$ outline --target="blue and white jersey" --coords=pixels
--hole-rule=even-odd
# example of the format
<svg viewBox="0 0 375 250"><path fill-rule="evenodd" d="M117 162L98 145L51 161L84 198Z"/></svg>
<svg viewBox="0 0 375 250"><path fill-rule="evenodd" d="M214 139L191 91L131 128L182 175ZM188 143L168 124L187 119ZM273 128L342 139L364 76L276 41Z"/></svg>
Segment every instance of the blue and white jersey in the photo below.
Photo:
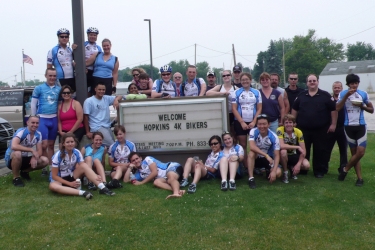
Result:
<svg viewBox="0 0 375 250"><path fill-rule="evenodd" d="M228 100L228 113L232 113L232 96L234 96L234 93L237 88L236 89L235 85L232 85L229 91ZM220 88L219 92L224 93L228 92L227 91L223 85Z"/></svg>
<svg viewBox="0 0 375 250"><path fill-rule="evenodd" d="M367 105L369 102L369 100L367 92L357 89L357 91L348 97L346 101L344 106L345 118L344 126L351 126L366 125L366 123L364 117L364 111L360 109L362 108L356 106L351 103L351 101L358 101L362 102ZM340 102L348 91L349 90L344 90L342 91L341 91L338 97L338 102Z"/></svg>
<svg viewBox="0 0 375 250"><path fill-rule="evenodd" d="M206 84L204 80L202 78L198 78L198 82L196 78L195 78L192 83L188 83L186 80L183 84L180 85L180 90L181 96L199 96L201 90L201 86L204 84Z"/></svg>
<svg viewBox="0 0 375 250"><path fill-rule="evenodd" d="M242 146L238 144L237 145L233 145L228 151L228 153L225 153L225 150L223 150L223 156L228 157L228 158L232 156L242 156L244 155L244 151Z"/></svg>
<svg viewBox="0 0 375 250"><path fill-rule="evenodd" d="M42 115L57 115L58 101L59 97L59 93L61 89L61 87L54 85L55 86L50 86L46 83L41 84L35 87L32 94L32 98L36 98L38 102L37 107L37 113L35 114Z"/></svg>
<svg viewBox="0 0 375 250"><path fill-rule="evenodd" d="M89 122L90 132L94 132L98 131L101 127L108 128L110 128L111 121L110 120L110 115L109 106L112 105L116 97L117 96L113 96L105 95L100 99L98 99L94 96L91 97L86 99L83 106L83 113L88 116Z"/></svg>
<svg viewBox="0 0 375 250"><path fill-rule="evenodd" d="M60 177L73 176L73 172L75 169L75 165L78 163L84 162L82 155L79 150L73 148L73 152L71 157L69 156L67 152L65 152L65 156L62 160L61 155L61 151L56 152L53 156L52 159L52 168L59 168L59 175Z"/></svg>
<svg viewBox="0 0 375 250"><path fill-rule="evenodd" d="M212 151L208 156L205 163L205 166L208 166L217 170L219 166L219 163L221 159L224 155L222 151L215 153Z"/></svg>
<svg viewBox="0 0 375 250"><path fill-rule="evenodd" d="M129 161L128 157L131 152L136 152L136 148L134 143L130 141L126 140L124 145L122 145L117 141L110 146L108 151L109 157L113 159L115 163L129 163Z"/></svg>
<svg viewBox="0 0 375 250"><path fill-rule="evenodd" d="M260 92L257 90L252 88L248 91L247 92L244 88L240 88L235 91L231 96L232 96L232 104L235 103L237 104L237 110L245 122L252 122L257 111L257 105L258 103L262 103L262 98Z"/></svg>
<svg viewBox="0 0 375 250"><path fill-rule="evenodd" d="M113 77L112 73L114 68L117 61L115 56L111 55L110 54L110 58L106 61L104 59L104 53L99 53L95 60L94 65L94 69L93 76L103 78L111 78Z"/></svg>
<svg viewBox="0 0 375 250"><path fill-rule="evenodd" d="M84 44L85 48L85 60L86 60L92 56L94 54L99 53L97 52L102 52L102 48L98 45L95 43L93 43L93 44L88 41L87 40ZM88 69L93 70L93 65L85 67Z"/></svg>
<svg viewBox="0 0 375 250"><path fill-rule="evenodd" d="M73 53L70 47L67 46L66 48L61 47L60 45L57 45L51 49L48 53L47 58L47 64L49 64L53 65L56 70L57 74L57 79L65 79L74 78L73 57Z"/></svg>
<svg viewBox="0 0 375 250"><path fill-rule="evenodd" d="M168 168L171 163L164 163L152 157L148 156L142 161L141 167L137 172L135 175L138 181L141 181L148 177L151 173L150 167L149 166L153 163L155 163L157 167L158 173L156 178L162 178L166 177L166 172Z"/></svg>
<svg viewBox="0 0 375 250"><path fill-rule="evenodd" d="M10 148L12 147L12 142L14 138L19 138L20 142L19 145L30 148L32 148L38 144L40 144L41 146L42 140L42 135L39 131L35 131L33 137L27 127L23 127L25 128L20 128L15 132L7 150L5 154L5 161L8 163L10 161L11 153L14 151ZM32 156L32 152L21 152L22 157Z"/></svg>
<svg viewBox="0 0 375 250"><path fill-rule="evenodd" d="M170 80L168 83L167 83L162 80L158 79L154 81L152 89L152 92L162 93L166 93L170 95L172 97L176 97L177 95L176 86L174 82Z"/></svg>
<svg viewBox="0 0 375 250"><path fill-rule="evenodd" d="M268 128L268 134L264 137L262 137L258 128L254 128L250 130L249 137L249 141L255 141L256 146L263 152L267 154L271 157L273 158L274 156L274 150L280 150L280 145L279 140L276 134L270 130ZM259 155L259 157L264 157L260 155Z"/></svg>
<svg viewBox="0 0 375 250"><path fill-rule="evenodd" d="M103 157L102 159L105 150L105 146L103 145L101 145L94 153L93 147L92 149L92 144L90 144L85 146L85 153L84 157L91 157L93 162L96 158L97 159L101 161L102 161Z"/></svg>

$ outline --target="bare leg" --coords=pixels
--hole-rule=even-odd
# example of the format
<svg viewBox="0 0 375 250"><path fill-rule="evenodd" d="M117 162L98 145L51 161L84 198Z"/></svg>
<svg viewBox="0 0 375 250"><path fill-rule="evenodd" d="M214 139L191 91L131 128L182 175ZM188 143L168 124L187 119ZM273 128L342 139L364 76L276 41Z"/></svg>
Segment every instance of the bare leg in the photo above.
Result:
<svg viewBox="0 0 375 250"><path fill-rule="evenodd" d="M22 162L22 156L21 151L14 151L11 156L12 160L11 164L13 176L13 179L20 177L20 170Z"/></svg>
<svg viewBox="0 0 375 250"><path fill-rule="evenodd" d="M157 178L153 183L155 187L156 187L167 190L172 191L172 187L168 184L166 179L162 178Z"/></svg>
<svg viewBox="0 0 375 250"><path fill-rule="evenodd" d="M301 170L309 170L310 169L310 165L309 161L305 158L302 163L301 166Z"/></svg>
<svg viewBox="0 0 375 250"><path fill-rule="evenodd" d="M344 167L345 172L348 172L353 166L355 167L356 165L364 155L365 153L365 148L360 146L356 147L350 148L352 156L349 161L345 168ZM360 171L360 167L359 165L359 169L357 168ZM358 177L358 172L357 175ZM361 174L360 175L361 177Z"/></svg>
<svg viewBox="0 0 375 250"><path fill-rule="evenodd" d="M47 151L47 157L49 160L50 166L52 163L52 157L54 153L54 147L55 141L51 140L48 140L47 143L48 144L47 148L48 146Z"/></svg>
<svg viewBox="0 0 375 250"><path fill-rule="evenodd" d="M280 162L282 166L284 171L288 171L287 165L288 159L287 150L281 150L281 153Z"/></svg>
<svg viewBox="0 0 375 250"><path fill-rule="evenodd" d="M194 178L192 183L195 184L197 184L202 176L206 176L207 172L207 171L203 166L202 168L201 164L196 164L195 167Z"/></svg>
<svg viewBox="0 0 375 250"><path fill-rule="evenodd" d="M104 183L105 181L106 183L106 178L104 168L100 160L99 159L95 159L93 165L93 166L95 169L97 174L100 175Z"/></svg>
<svg viewBox="0 0 375 250"><path fill-rule="evenodd" d="M253 177L254 166L255 164L255 159L257 156L257 154L252 151L250 151L248 155L247 161L248 163L248 167L249 165L248 170L250 179L252 177Z"/></svg>
<svg viewBox="0 0 375 250"><path fill-rule="evenodd" d="M222 180L222 181L227 180L228 171L229 165L228 158L226 157L222 157L222 159L221 159L219 164L220 172Z"/></svg>
<svg viewBox="0 0 375 250"><path fill-rule="evenodd" d="M54 192L62 194L69 195L79 196L79 191L80 190L69 187L63 186L62 185L60 182L54 181L49 184L49 189Z"/></svg>
<svg viewBox="0 0 375 250"><path fill-rule="evenodd" d="M189 174L194 170L194 159L191 157L189 157L186 162L184 168L183 177L184 179L188 179Z"/></svg>
<svg viewBox="0 0 375 250"><path fill-rule="evenodd" d="M182 196L185 192L185 190L180 190L180 188L178 180L179 176L177 173L171 171L167 173L167 182L171 188L173 193L173 194L166 197L166 199L175 198L181 198Z"/></svg>
<svg viewBox="0 0 375 250"><path fill-rule="evenodd" d="M229 168L230 180L234 180L237 172L237 170L239 166L239 162L237 161L234 162L230 161L229 162Z"/></svg>

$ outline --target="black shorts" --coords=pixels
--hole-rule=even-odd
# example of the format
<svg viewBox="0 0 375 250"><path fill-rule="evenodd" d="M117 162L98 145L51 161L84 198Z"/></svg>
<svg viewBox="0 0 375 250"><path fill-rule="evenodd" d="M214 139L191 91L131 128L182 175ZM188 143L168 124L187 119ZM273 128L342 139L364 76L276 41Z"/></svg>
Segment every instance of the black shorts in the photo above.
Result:
<svg viewBox="0 0 375 250"><path fill-rule="evenodd" d="M62 88L65 84L66 85L70 86L73 90L75 93L76 89L76 85L75 78L71 78L67 79L59 79L59 81Z"/></svg>
<svg viewBox="0 0 375 250"><path fill-rule="evenodd" d="M83 127L78 128L76 131L73 132L73 133L78 141L78 143L80 142L85 134L85 128ZM61 135L59 135L59 143L61 143ZM61 132L65 132L65 133L69 131L64 131L64 130Z"/></svg>
<svg viewBox="0 0 375 250"><path fill-rule="evenodd" d="M297 153L297 154L288 155L288 160L287 165L291 167L293 167L298 163L300 156L301 155Z"/></svg>
<svg viewBox="0 0 375 250"><path fill-rule="evenodd" d="M30 168L31 167L30 162L30 161L32 157L33 156L28 156L26 157L22 157L21 166L20 170L25 170ZM12 170L12 159L10 159L9 164L7 167L11 170Z"/></svg>
<svg viewBox="0 0 375 250"><path fill-rule="evenodd" d="M251 129L247 130L243 130L243 129L241 125L238 121L239 120L234 120L234 129L236 133L237 136L245 135L247 136L249 134L250 130ZM247 125L251 123L249 122L245 122Z"/></svg>
<svg viewBox="0 0 375 250"><path fill-rule="evenodd" d="M229 113L229 122L230 126L233 126L234 122L234 114L233 113Z"/></svg>
<svg viewBox="0 0 375 250"><path fill-rule="evenodd" d="M361 125L357 126L345 126L344 129L348 143L351 148L358 146L366 147L367 141L367 130L365 125Z"/></svg>
<svg viewBox="0 0 375 250"><path fill-rule="evenodd" d="M87 88L90 88L90 93L92 89L95 88L95 84L93 76L93 70L87 69L87 75L86 73L87 83Z"/></svg>
<svg viewBox="0 0 375 250"><path fill-rule="evenodd" d="M264 157L257 157L255 160L255 162L254 167L257 168L264 168L269 170L270 168L271 170L271 166L269 165L269 161Z"/></svg>
<svg viewBox="0 0 375 250"><path fill-rule="evenodd" d="M62 177L61 178L69 182L72 182L76 180L75 178L69 175L68 176ZM66 185L62 183L63 186L68 186ZM70 187L69 185L68 187Z"/></svg>
<svg viewBox="0 0 375 250"><path fill-rule="evenodd" d="M200 180L208 180L215 179L216 177L216 173L214 174L208 171L207 170L207 174L206 175L201 177ZM194 178L194 173L191 173L192 178Z"/></svg>
<svg viewBox="0 0 375 250"><path fill-rule="evenodd" d="M95 88L99 82L104 84L106 88L105 95L112 95L112 88L113 78L102 78L93 76L94 84L94 88L91 88L91 92L94 96L95 92Z"/></svg>

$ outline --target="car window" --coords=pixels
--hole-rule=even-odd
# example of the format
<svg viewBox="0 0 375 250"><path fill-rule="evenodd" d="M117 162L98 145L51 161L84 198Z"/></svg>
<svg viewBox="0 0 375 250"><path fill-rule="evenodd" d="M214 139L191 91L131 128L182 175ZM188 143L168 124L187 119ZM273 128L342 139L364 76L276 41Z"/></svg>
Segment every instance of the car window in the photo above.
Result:
<svg viewBox="0 0 375 250"><path fill-rule="evenodd" d="M14 90L10 91L4 91L0 92L0 106L23 106L23 90Z"/></svg>

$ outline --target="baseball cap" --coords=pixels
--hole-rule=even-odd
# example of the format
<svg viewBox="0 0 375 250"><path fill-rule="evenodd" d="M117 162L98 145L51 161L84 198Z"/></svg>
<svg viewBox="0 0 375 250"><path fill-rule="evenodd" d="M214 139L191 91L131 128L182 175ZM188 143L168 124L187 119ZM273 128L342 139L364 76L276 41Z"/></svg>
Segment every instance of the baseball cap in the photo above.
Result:
<svg viewBox="0 0 375 250"><path fill-rule="evenodd" d="M242 68L239 66L234 66L233 68L233 72L242 72Z"/></svg>
<svg viewBox="0 0 375 250"><path fill-rule="evenodd" d="M214 71L208 71L207 74L207 76L212 75L216 77L216 75Z"/></svg>

